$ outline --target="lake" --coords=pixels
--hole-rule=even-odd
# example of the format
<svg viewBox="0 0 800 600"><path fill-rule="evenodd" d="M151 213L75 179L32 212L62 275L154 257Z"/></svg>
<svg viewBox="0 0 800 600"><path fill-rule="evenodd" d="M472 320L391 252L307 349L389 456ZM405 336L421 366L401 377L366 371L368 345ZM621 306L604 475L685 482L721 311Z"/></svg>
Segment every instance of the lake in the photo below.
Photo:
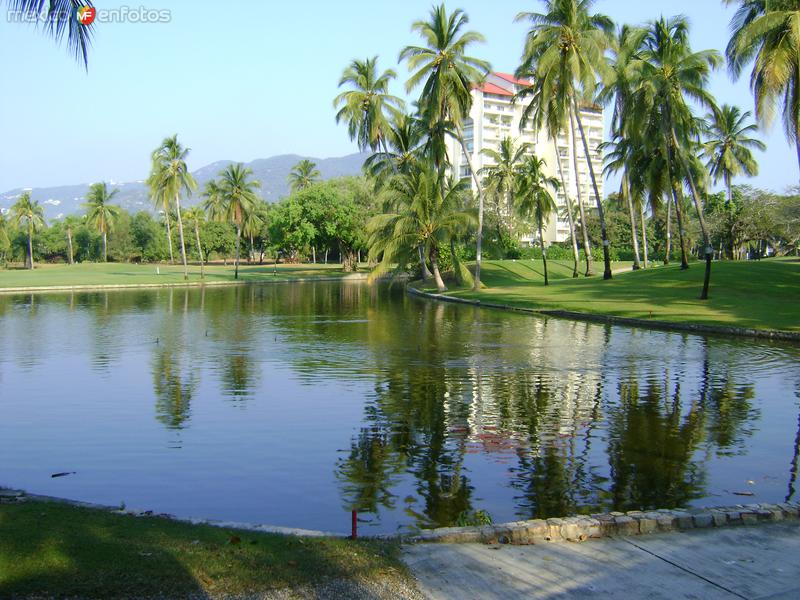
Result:
<svg viewBox="0 0 800 600"><path fill-rule="evenodd" d="M37 493L192 517L349 532L350 508L359 508L361 534L386 533L465 522L477 511L486 511L495 522L604 511L795 500L800 440L800 348L788 344L651 331L547 318L428 301L407 296L402 287L339 281L229 287L0 296L0 485Z"/></svg>

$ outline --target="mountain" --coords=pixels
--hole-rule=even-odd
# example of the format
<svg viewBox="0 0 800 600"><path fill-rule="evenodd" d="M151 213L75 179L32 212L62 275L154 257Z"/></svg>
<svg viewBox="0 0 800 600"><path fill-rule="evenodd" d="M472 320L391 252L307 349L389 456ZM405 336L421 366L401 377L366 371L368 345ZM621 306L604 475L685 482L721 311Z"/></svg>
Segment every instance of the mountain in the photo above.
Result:
<svg viewBox="0 0 800 600"><path fill-rule="evenodd" d="M274 202L289 194L287 177L292 167L302 160L306 158L316 163L323 179L360 174L363 163L368 154L356 153L340 157L321 159L290 154L255 160L244 164L253 170L255 178L262 182L261 195L267 202ZM5 213L23 191L30 191L33 199L43 203L46 219L57 219L67 215L84 212L82 207L90 184L71 185L37 188L17 188L0 194L0 211ZM153 210L143 178L137 181L118 183L109 183L110 188L119 190L113 201L129 211ZM206 182L214 178L228 165L235 161L221 160L192 171L199 187L198 192L185 205L190 206L199 201L199 194Z"/></svg>

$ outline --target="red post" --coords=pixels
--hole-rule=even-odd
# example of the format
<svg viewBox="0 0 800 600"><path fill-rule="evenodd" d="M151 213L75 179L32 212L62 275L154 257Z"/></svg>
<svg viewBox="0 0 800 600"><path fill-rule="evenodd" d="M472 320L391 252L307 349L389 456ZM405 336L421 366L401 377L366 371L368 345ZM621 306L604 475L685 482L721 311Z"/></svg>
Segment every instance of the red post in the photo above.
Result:
<svg viewBox="0 0 800 600"><path fill-rule="evenodd" d="M357 529L357 510L351 510L351 539L355 540L358 536Z"/></svg>

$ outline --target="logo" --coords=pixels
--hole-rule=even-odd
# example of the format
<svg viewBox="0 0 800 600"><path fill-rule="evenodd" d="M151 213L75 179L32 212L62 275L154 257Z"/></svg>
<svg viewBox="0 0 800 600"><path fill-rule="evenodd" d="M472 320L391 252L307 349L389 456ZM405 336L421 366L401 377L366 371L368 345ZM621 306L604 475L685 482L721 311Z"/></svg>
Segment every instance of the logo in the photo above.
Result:
<svg viewBox="0 0 800 600"><path fill-rule="evenodd" d="M89 6L83 6L76 9L76 17L79 23L86 26L91 25L94 21L96 17L96 8Z"/></svg>

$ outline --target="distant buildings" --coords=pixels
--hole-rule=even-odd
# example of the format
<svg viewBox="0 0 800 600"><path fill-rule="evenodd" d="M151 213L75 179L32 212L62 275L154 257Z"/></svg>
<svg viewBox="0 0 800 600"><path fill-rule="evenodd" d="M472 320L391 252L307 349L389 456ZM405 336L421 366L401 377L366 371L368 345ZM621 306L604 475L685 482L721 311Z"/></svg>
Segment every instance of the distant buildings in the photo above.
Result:
<svg viewBox="0 0 800 600"><path fill-rule="evenodd" d="M578 133L576 141L578 169L576 173L572 140L569 132L562 132L557 141L558 159L552 142L544 131L537 131L528 124L520 131L520 124L526 101L512 102L513 96L528 83L505 73L491 73L482 87L473 90L473 104L469 117L464 124L464 132L467 149L471 152L472 164L477 171L495 164L480 151L485 148L498 150L501 140L506 137L511 137L517 146L529 142L531 151L545 160L549 174L559 179L558 160L561 165L573 207L577 207L578 197L589 209L596 206L594 194L582 144ZM581 111L582 122L592 157L600 195L603 199L602 154L599 147L603 140L604 128L602 107L586 106ZM555 198L559 214L553 218L544 233L545 243L560 242L569 239L569 229L567 217L563 209L566 205L564 191L560 190ZM451 140L450 154L455 172L462 178L471 177L465 156L457 141ZM537 237L531 233L521 237L522 245L529 245L536 242Z"/></svg>

